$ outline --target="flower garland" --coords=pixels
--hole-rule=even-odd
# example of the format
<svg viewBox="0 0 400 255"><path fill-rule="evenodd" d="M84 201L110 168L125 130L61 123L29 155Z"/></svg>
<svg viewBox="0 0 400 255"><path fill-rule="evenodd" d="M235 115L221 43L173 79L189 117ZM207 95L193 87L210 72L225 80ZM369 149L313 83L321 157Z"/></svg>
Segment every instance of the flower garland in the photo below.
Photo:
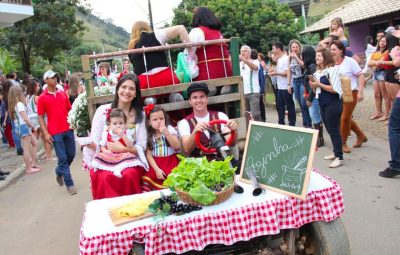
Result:
<svg viewBox="0 0 400 255"><path fill-rule="evenodd" d="M68 114L68 122L73 130L74 129L77 136L82 137L87 136L91 126L88 109L86 91L80 94L79 94L72 105L72 107ZM101 96L106 95L115 94L115 86L105 85L107 86L95 87L94 90L94 96Z"/></svg>

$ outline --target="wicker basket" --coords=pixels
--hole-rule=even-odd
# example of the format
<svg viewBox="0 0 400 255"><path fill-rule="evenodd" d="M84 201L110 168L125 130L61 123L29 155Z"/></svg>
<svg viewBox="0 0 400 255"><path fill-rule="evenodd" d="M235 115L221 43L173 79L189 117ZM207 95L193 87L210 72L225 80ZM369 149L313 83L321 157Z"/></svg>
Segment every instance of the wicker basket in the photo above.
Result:
<svg viewBox="0 0 400 255"><path fill-rule="evenodd" d="M224 190L220 192L216 192L216 198L211 204L207 205L207 206L219 204L229 199L232 194L234 190L234 185L232 184L229 188ZM204 205L198 202L193 200L189 193L184 191L177 188L175 188L175 190L180 200L188 204L205 206Z"/></svg>

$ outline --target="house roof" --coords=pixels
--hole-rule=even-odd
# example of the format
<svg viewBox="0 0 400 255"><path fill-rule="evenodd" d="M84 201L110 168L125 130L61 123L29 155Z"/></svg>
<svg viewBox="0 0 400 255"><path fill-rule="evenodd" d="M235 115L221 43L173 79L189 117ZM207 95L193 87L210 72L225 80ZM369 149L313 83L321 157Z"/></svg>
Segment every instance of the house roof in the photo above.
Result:
<svg viewBox="0 0 400 255"><path fill-rule="evenodd" d="M400 5L398 0L356 0L336 9L325 15L322 19L306 28L299 34L301 34L329 29L330 22L333 18L338 17L342 18L345 25L353 23L358 22L378 16L384 15L389 13L396 12L400 10Z"/></svg>

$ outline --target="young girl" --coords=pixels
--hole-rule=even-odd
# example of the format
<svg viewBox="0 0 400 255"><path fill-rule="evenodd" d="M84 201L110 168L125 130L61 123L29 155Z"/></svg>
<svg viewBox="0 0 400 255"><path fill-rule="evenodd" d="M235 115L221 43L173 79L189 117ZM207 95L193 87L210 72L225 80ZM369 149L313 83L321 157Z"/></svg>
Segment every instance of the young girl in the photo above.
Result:
<svg viewBox="0 0 400 255"><path fill-rule="evenodd" d="M344 27L342 19L338 17L331 19L331 26L330 24L329 34L332 35L337 36L346 48L347 47L349 46L348 40L345 35L344 32Z"/></svg>
<svg viewBox="0 0 400 255"><path fill-rule="evenodd" d="M57 159L52 157L51 150L51 145L45 141L44 135L41 131L38 119L37 106L39 91L40 89L39 82L36 78L32 78L27 84L27 88L26 105L28 110L28 114L29 118L34 126L34 128L32 131L37 141L39 138L39 136L41 136L43 144L44 144L45 152L45 159L49 161Z"/></svg>
<svg viewBox="0 0 400 255"><path fill-rule="evenodd" d="M107 148L107 142L114 142L118 141L122 144L127 147L133 147L133 136L126 131L126 117L124 113L121 109L115 108L110 111L108 118L108 126L105 127L102 134L102 138L99 144L99 150L92 162L92 166L95 170L98 169L112 171L117 177L122 177L121 172L125 169L130 167L134 167L139 165L145 167L142 163L136 160L136 156L134 154L127 152L116 153L111 151Z"/></svg>
<svg viewBox="0 0 400 255"><path fill-rule="evenodd" d="M32 131L35 127L29 118L27 112L27 108L25 104L25 97L23 93L22 87L18 86L11 86L8 96L9 111L11 119L14 121L15 131L17 135L21 138L21 142L22 144L24 161L26 166L26 173L34 173L40 171L36 158L37 154L37 141L36 137L32 135Z"/></svg>
<svg viewBox="0 0 400 255"><path fill-rule="evenodd" d="M172 169L178 165L179 161L176 155L180 147L178 139L177 132L169 123L168 115L166 113L161 107L152 105L145 106L146 120L146 124L148 135L148 140L147 144L146 157L149 164L149 170L143 176L143 191L159 190L165 188L162 184L166 177L168 176Z"/></svg>

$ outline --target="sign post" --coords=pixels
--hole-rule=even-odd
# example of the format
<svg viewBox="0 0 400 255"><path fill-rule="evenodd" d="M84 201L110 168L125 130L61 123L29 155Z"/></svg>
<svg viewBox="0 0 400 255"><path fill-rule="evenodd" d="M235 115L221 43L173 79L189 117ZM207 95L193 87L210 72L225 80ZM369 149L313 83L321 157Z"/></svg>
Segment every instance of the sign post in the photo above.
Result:
<svg viewBox="0 0 400 255"><path fill-rule="evenodd" d="M240 176L241 181L250 183L250 177L248 172L254 171L258 183L263 187L267 189L305 200L315 151L318 133L318 130L286 126L282 125L251 121L248 130L245 147Z"/></svg>

